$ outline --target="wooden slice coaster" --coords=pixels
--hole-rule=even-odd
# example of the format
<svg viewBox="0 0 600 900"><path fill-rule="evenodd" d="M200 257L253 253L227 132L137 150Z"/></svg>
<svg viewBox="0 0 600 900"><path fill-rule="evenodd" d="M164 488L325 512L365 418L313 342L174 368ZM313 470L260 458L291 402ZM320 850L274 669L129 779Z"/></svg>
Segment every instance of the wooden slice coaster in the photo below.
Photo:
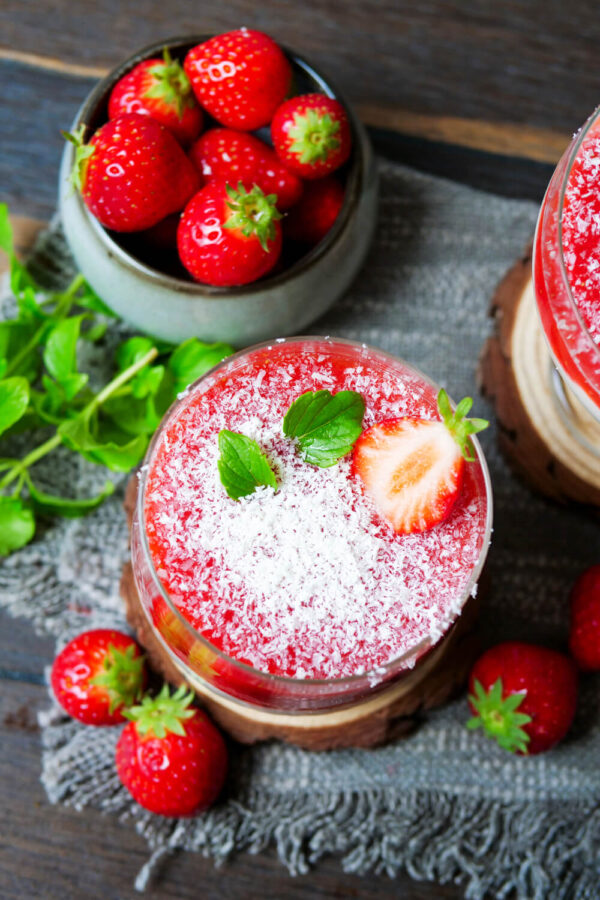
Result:
<svg viewBox="0 0 600 900"><path fill-rule="evenodd" d="M248 744L273 738L277 738L310 750L323 750L350 746L372 747L407 734L419 724L425 711L443 703L462 689L479 648L475 627L480 599L470 598L457 622L437 646L424 657L410 673L366 700L325 712L283 713L245 703L216 690L204 682L186 679L153 631L140 601L131 566L128 562L124 567L121 583L121 594L125 603L128 621L136 633L140 644L146 649L152 668L174 685L188 683L216 722L236 740ZM130 525L137 487L137 478L133 477L129 483L125 505ZM482 575L478 597L481 593Z"/></svg>
<svg viewBox="0 0 600 900"><path fill-rule="evenodd" d="M512 468L534 488L549 497L563 502L574 501L587 505L600 506L600 424L594 420L570 391L565 387L565 402L569 405L572 419L582 439L578 439L568 423L555 390L552 360L538 317L531 277L531 252L530 248L502 280L493 298L490 311L495 321L495 331L485 344L479 361L478 378L481 391L494 405L498 422L499 446Z"/></svg>

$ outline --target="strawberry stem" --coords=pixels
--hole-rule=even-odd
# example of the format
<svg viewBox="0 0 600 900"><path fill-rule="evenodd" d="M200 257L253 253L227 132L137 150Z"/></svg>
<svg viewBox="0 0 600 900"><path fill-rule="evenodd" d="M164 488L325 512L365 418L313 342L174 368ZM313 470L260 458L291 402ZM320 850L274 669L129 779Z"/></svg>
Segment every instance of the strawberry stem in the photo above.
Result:
<svg viewBox="0 0 600 900"><path fill-rule="evenodd" d="M70 182L76 189L81 192L88 160L93 154L96 148L91 144L84 144L84 136L87 126L82 123L76 131L72 133L64 131L61 131L62 136L75 146L75 160L69 178Z"/></svg>
<svg viewBox="0 0 600 900"><path fill-rule="evenodd" d="M171 695L168 684L164 684L162 689L156 697L144 696L140 704L125 711L124 715L135 723L138 734L143 735L152 733L156 738L164 738L168 732L181 736L185 736L184 721L194 716L195 710L190 707L194 699L193 692L183 685Z"/></svg>
<svg viewBox="0 0 600 900"><path fill-rule="evenodd" d="M323 114L314 109L309 109L304 113L295 113L294 118L294 123L289 129L288 134L294 140L290 147L291 152L299 155L301 163L315 164L316 162L326 160L331 153L339 148L340 142L338 135L340 128L340 123L332 118L328 113Z"/></svg>
<svg viewBox="0 0 600 900"><path fill-rule="evenodd" d="M109 710L111 714L120 705L128 707L140 698L143 683L144 663L145 659L143 655L138 652L136 646L132 644L122 652L110 644L107 654L103 662L103 671L90 681L91 684L101 686L105 689L109 697L110 703Z"/></svg>
<svg viewBox="0 0 600 900"><path fill-rule="evenodd" d="M275 221L281 218L281 214L276 208L277 196L273 194L265 195L256 184L248 193L240 181L236 190L228 184L225 188L229 199L227 205L232 212L224 224L226 228L240 230L245 237L256 236L264 251L269 251L268 241L274 241L276 236Z"/></svg>
<svg viewBox="0 0 600 900"><path fill-rule="evenodd" d="M489 691L486 691L477 679L474 683L475 695L469 695L469 701L477 714L465 724L469 731L482 727L487 735L495 739L502 748L512 752L516 752L526 755L530 737L522 726L527 724L533 720L529 715L517 711L526 696L526 692L510 694L503 698L502 678L498 678Z"/></svg>
<svg viewBox="0 0 600 900"><path fill-rule="evenodd" d="M466 418L473 404L472 398L466 397L461 400L453 412L446 392L442 387L438 394L437 400L439 413L444 423L457 443L465 460L470 461L475 461L475 450L469 435L481 432L489 426L489 421L478 418Z"/></svg>
<svg viewBox="0 0 600 900"><path fill-rule="evenodd" d="M167 105L175 108L179 119L181 119L186 107L192 107L194 103L191 84L183 68L178 60L173 60L167 47L163 51L163 61L147 69L153 79L154 83L143 95L148 98L161 100Z"/></svg>

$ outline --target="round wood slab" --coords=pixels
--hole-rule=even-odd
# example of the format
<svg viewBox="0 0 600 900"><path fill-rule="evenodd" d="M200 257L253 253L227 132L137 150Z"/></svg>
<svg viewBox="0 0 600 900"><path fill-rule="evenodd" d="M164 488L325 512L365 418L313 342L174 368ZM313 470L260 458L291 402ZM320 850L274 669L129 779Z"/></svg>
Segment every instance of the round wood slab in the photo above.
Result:
<svg viewBox="0 0 600 900"><path fill-rule="evenodd" d="M191 682L186 679L154 633L140 601L130 563L125 564L121 582L121 594L125 603L128 621L136 633L140 643L146 650L152 668L174 685L189 684L216 722L237 741L249 744L273 738L280 739L311 750L323 750L349 746L372 747L407 734L419 724L425 711L443 703L462 689L479 648L475 627L479 605L478 599L469 598L459 619L439 644L405 677L366 700L325 712L283 713L247 704L226 695L195 679ZM130 525L137 487L137 479L134 475L128 485L125 507Z"/></svg>
<svg viewBox="0 0 600 900"><path fill-rule="evenodd" d="M494 333L485 344L479 361L478 378L481 391L494 405L498 423L498 439L502 451L512 468L534 488L549 497L563 502L574 501L588 505L600 506L600 426L583 408L577 399L565 388L565 400L570 405L573 421L584 440L578 440L569 426L555 391L553 364L538 317L531 277L531 248L502 279L492 301L490 313L495 321Z"/></svg>

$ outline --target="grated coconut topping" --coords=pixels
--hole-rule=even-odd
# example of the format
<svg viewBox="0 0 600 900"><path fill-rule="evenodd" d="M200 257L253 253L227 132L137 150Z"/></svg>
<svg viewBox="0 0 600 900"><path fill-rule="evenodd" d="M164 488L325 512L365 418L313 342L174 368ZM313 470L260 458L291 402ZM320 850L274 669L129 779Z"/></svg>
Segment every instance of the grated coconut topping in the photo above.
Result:
<svg viewBox="0 0 600 900"><path fill-rule="evenodd" d="M158 444L149 475L146 492L146 529L156 570L180 611L205 637L229 655L262 671L301 678L343 677L376 670L415 647L423 639L439 640L461 609L466 586L481 549L486 511L479 467L470 466L461 495L449 519L436 528L421 534L398 536L377 514L352 473L350 457L325 470L303 462L294 443L282 435L282 419L290 403L306 390L358 390L366 400L365 428L377 421L406 415L435 417L435 399L431 387L416 379L372 370L366 365L341 365L329 354L299 353L297 345L279 345L263 367L253 357L214 378L205 393L192 393ZM225 427L257 440L277 476L277 492L267 486L236 502L228 497L217 474L218 432Z"/></svg>

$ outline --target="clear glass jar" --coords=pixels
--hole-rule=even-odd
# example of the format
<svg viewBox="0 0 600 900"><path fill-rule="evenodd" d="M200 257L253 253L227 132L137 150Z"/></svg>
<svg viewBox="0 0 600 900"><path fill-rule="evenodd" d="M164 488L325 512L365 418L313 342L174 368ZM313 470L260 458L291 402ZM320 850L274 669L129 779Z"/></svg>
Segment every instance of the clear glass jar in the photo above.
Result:
<svg viewBox="0 0 600 900"><path fill-rule="evenodd" d="M170 424L189 402L190 397L206 390L225 374L232 374L246 363L252 354L277 353L279 347L294 345L317 356L321 353L328 353L379 372L391 372L397 376L407 375L421 383L432 396L437 396L438 388L417 370L384 353L350 341L316 337L300 337L269 344L260 344L229 357L195 383L189 390L168 412L150 446L140 474L137 505L132 528L132 563L137 589L145 612L155 635L188 682L200 689L208 687L212 695L221 695L254 706L291 713L326 710L364 700L396 681L411 674L433 647L439 645L454 623L449 621L444 636L432 636L421 640L404 654L371 672L332 679L297 678L267 673L226 655L195 629L180 611L158 576L149 547L145 518L145 494L148 477L157 448ZM464 590L453 608L457 610L457 618L475 588L486 557L490 540L492 517L492 495L488 469L479 444L474 439L477 494L484 503L484 521L477 539L478 556L471 570L466 573Z"/></svg>
<svg viewBox="0 0 600 900"><path fill-rule="evenodd" d="M534 240L533 259L533 280L535 297L544 333L555 365L567 389L571 391L589 414L600 422L600 346L595 343L581 316L573 296L567 274L563 248L562 221L565 195L574 162L586 137L600 126L600 112L596 111L576 135L557 166L549 185L541 207ZM569 410L562 385L557 384L556 396L559 405L571 420L573 430L577 431L576 422Z"/></svg>

